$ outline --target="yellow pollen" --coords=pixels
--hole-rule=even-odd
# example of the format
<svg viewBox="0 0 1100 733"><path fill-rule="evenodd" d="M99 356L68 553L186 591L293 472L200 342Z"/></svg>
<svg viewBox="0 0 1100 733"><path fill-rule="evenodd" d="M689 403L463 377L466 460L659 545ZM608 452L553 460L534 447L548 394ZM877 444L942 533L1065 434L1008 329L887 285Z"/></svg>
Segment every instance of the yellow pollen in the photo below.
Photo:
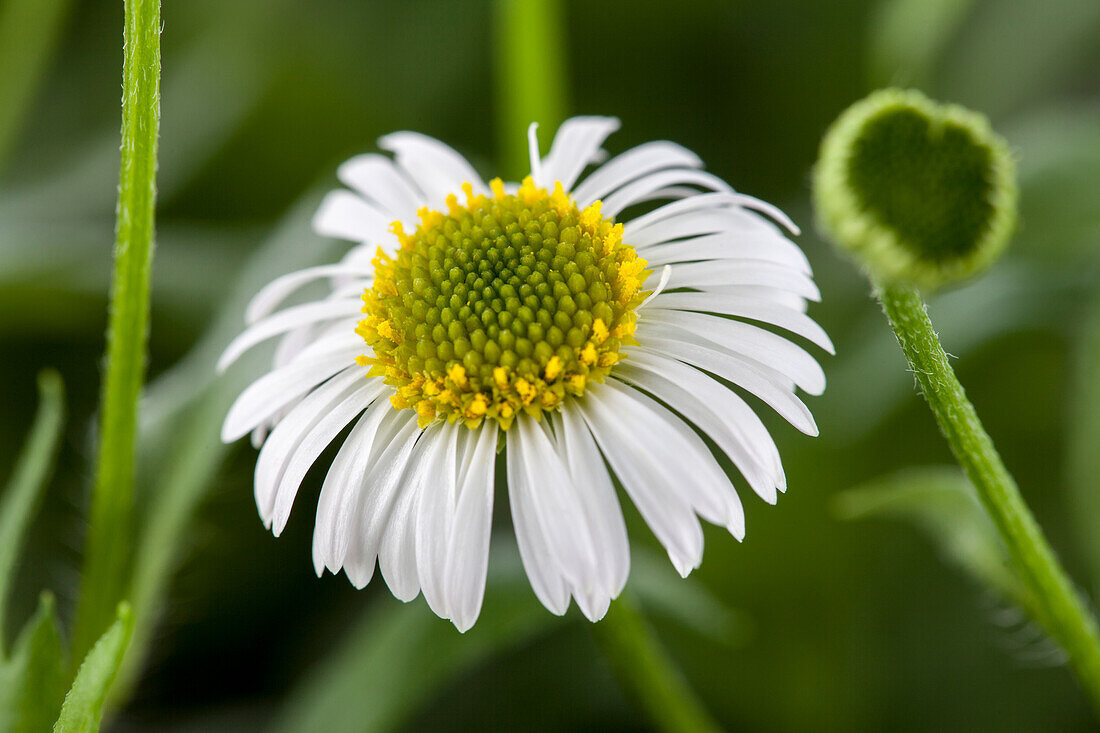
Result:
<svg viewBox="0 0 1100 733"><path fill-rule="evenodd" d="M562 360L557 355L551 357L546 366L544 371L545 379L548 381L552 381L560 375L563 369Z"/></svg>
<svg viewBox="0 0 1100 733"><path fill-rule="evenodd" d="M608 338L609 334L608 328L602 319L598 318L593 322L592 331L596 343L602 344Z"/></svg>
<svg viewBox="0 0 1100 733"><path fill-rule="evenodd" d="M448 368L447 373L448 378L457 386L460 388L466 387L467 383L466 369L460 364L453 364Z"/></svg>

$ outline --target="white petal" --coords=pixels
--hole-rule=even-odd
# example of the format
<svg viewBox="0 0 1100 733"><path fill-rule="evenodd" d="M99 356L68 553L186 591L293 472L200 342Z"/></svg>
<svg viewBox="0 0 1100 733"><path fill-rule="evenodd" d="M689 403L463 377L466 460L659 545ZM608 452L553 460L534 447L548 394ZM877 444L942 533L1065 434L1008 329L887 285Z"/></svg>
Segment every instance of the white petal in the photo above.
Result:
<svg viewBox="0 0 1100 733"><path fill-rule="evenodd" d="M661 338L649 338L642 349L679 360L710 372L741 387L762 400L796 428L807 435L816 436L818 431L810 411L793 392L778 383L768 374L746 361L717 350L685 342ZM627 347L628 352L636 347Z"/></svg>
<svg viewBox="0 0 1100 733"><path fill-rule="evenodd" d="M497 439L496 423L485 423L478 429L476 441L469 441L463 460L465 473L459 488L447 556L447 568L444 576L446 585L446 607L457 629L462 633L472 627L480 612L486 583L494 496L493 486Z"/></svg>
<svg viewBox="0 0 1100 733"><path fill-rule="evenodd" d="M272 524L275 537L280 535L288 520L297 491L312 465L343 429L387 389L380 379L370 379L325 413L301 440L290 455L286 458L275 496Z"/></svg>
<svg viewBox="0 0 1100 733"><path fill-rule="evenodd" d="M559 421L555 422L558 451L563 457L584 504L584 509L592 527L592 535L595 541L600 573L609 599L617 596L624 586L629 573L630 564L629 543L623 515L608 472L597 446L574 402L562 406Z"/></svg>
<svg viewBox="0 0 1100 733"><path fill-rule="evenodd" d="M521 417L512 425L516 433L516 443L521 445L528 482L524 484L528 490L527 503L540 527L549 552L565 580L574 587L585 588L594 580L597 562L595 548L584 511L571 478L561 458L557 456L542 424L534 420Z"/></svg>
<svg viewBox="0 0 1100 733"><path fill-rule="evenodd" d="M383 417L393 412L388 402L379 400L370 405L356 423L341 447L327 473L319 496L313 540L313 558L316 572L320 576L326 567L334 573L339 570L343 552L348 542L351 510L355 505L370 454ZM357 477L352 470L357 459L361 459L362 471ZM337 547L341 548L339 561L333 559Z"/></svg>
<svg viewBox="0 0 1100 733"><path fill-rule="evenodd" d="M756 326L727 318L699 313L651 308L640 314L637 338L644 343L644 333L651 331L667 338L677 338L710 347L716 346L735 354L748 358L785 376L813 396L822 394L825 387L825 375L817 361L803 349L786 338Z"/></svg>
<svg viewBox="0 0 1100 733"><path fill-rule="evenodd" d="M525 443L517 439L518 434L513 430L508 433L506 455L509 501L512 518L521 560L536 595L546 608L556 615L564 615L569 603L569 590L550 551L544 532L536 517L531 502L530 470L526 463L527 459L524 453Z"/></svg>
<svg viewBox="0 0 1100 733"><path fill-rule="evenodd" d="M748 297L708 292L666 292L658 295L650 305L650 310L667 309L716 313L759 321L780 327L805 338L831 354L835 353L833 345L825 331L802 311Z"/></svg>
<svg viewBox="0 0 1100 733"><path fill-rule="evenodd" d="M352 158L338 167L337 174L339 179L373 201L394 220L400 220L407 224L412 222L418 209L427 203L388 157L376 154L364 154Z"/></svg>
<svg viewBox="0 0 1100 733"><path fill-rule="evenodd" d="M606 198L602 207L603 216L613 217L629 206L640 201L653 192L668 186L678 184L689 184L707 188L717 191L733 191L726 182L710 173L693 169L672 169L659 171L639 179L628 184Z"/></svg>
<svg viewBox="0 0 1100 733"><path fill-rule="evenodd" d="M389 521L384 531L378 556L378 564L384 578L394 596L405 602L413 600L420 592L416 553L416 528L417 508L421 493L427 484L434 480L430 469L438 444L431 440L435 431L426 429L417 442L409 459L410 470L398 492Z"/></svg>
<svg viewBox="0 0 1100 733"><path fill-rule="evenodd" d="M605 404L610 404L623 422L633 426L652 426L650 430L632 430L635 440L647 457L664 457L657 461L657 470L664 474L669 486L679 485L678 489L690 502L695 512L708 521L725 526L740 540L744 535L744 515L739 499L729 480L706 445L685 422L651 398L631 387L610 379L597 389L597 398Z"/></svg>
<svg viewBox="0 0 1100 733"><path fill-rule="evenodd" d="M756 235L746 235L725 232L713 234L708 234L636 248L639 254L646 259L651 268L659 265L712 260L726 260L746 262L750 265L754 261L775 263L810 276L812 271L802 251L792 242L784 238L775 236L765 240Z"/></svg>
<svg viewBox="0 0 1100 733"><path fill-rule="evenodd" d="M369 280L373 278L373 267L355 267L342 264L316 266L289 273L274 280L260 290L250 301L245 312L245 322L251 324L268 315L293 292L308 283L318 279L339 276L348 276Z"/></svg>
<svg viewBox="0 0 1100 733"><path fill-rule="evenodd" d="M303 439L326 414L362 385L362 370L348 368L312 391L283 418L267 438L257 460L254 479L254 490L257 507L266 527L271 528L276 492L287 462L295 449Z"/></svg>
<svg viewBox="0 0 1100 733"><path fill-rule="evenodd" d="M449 194L459 194L463 183L471 183L476 194L484 192L486 187L472 167L464 157L452 148L433 138L414 132L397 132L379 138L379 147L394 152L397 162L424 194L429 205L441 206Z"/></svg>
<svg viewBox="0 0 1100 733"><path fill-rule="evenodd" d="M634 352L631 357L616 367L616 376L631 382L662 400L695 424L729 456L756 493L769 503L775 504L782 477L776 472L772 453L775 449L769 438L759 439L757 425L762 432L763 427L747 405L732 391L705 374L674 360L666 359L657 360L650 355ZM752 421L743 426L747 414L752 416Z"/></svg>
<svg viewBox="0 0 1100 733"><path fill-rule="evenodd" d="M732 215L728 220L740 230L769 232L782 236L772 224L755 213L745 209L760 209L770 214L791 232L797 234L799 230L784 213L771 205L747 195L725 191L710 193L701 193L691 190L695 194L681 200L668 203L626 222L624 228L624 237L629 241L650 231L656 225L691 214L728 212Z"/></svg>
<svg viewBox="0 0 1100 733"><path fill-rule="evenodd" d="M424 597L433 611L442 618L450 618L445 589L445 573L457 494L458 466L458 447L460 432L468 429L457 424L432 425L430 439L434 445L430 472L431 480L422 488L416 509L417 514L415 551L419 578Z"/></svg>
<svg viewBox="0 0 1100 733"><path fill-rule="evenodd" d="M703 547L703 534L688 497L679 490L685 480L692 480L690 475L670 476L671 466L667 464L669 445L661 440L666 432L661 424L644 424L633 422L637 415L620 412L612 389L604 390L605 385L591 385L577 404L602 452L648 525L665 548L678 571L685 574L701 562ZM599 398L604 393L612 394L611 403ZM646 449L654 446L657 452L649 453Z"/></svg>
<svg viewBox="0 0 1100 733"><path fill-rule="evenodd" d="M586 207L596 200L603 198L616 189L640 177L665 168L702 168L702 161L692 152L674 143L663 141L644 143L617 156L586 177L584 181L574 189L573 194L578 206Z"/></svg>
<svg viewBox="0 0 1100 733"><path fill-rule="evenodd" d="M389 227L392 222L387 216L359 196L345 190L337 190L327 194L313 218L312 225L315 232L321 235L358 242L376 242L393 236L389 232Z"/></svg>
<svg viewBox="0 0 1100 733"><path fill-rule="evenodd" d="M757 285L784 290L813 301L820 301L820 293L813 281L805 274L774 263L747 261L715 261L674 264L669 289L686 287L700 289L704 287L718 287L730 285Z"/></svg>
<svg viewBox="0 0 1100 733"><path fill-rule="evenodd" d="M774 260L785 263L806 274L812 274L812 269L804 253L772 225L749 213L735 208L725 208L686 213L664 219L634 233L624 235L624 240L648 258L650 252L662 252L671 244L686 244L693 241L699 244L712 245L714 240L702 239L706 237L718 237L731 245L728 252L719 252L718 257L738 256L750 259ZM696 254L683 259L706 259ZM685 255L694 254L685 248Z"/></svg>
<svg viewBox="0 0 1100 733"><path fill-rule="evenodd" d="M360 493L364 491L367 474L384 449L394 441L407 422L408 417L394 410L387 400L377 400L363 415L342 447L323 484L318 505L318 517L315 532L315 541L319 538L323 543L317 552L331 572L336 573L343 565L352 537L357 527L357 508L360 504Z"/></svg>
<svg viewBox="0 0 1100 733"><path fill-rule="evenodd" d="M395 500L409 466L409 457L421 432L417 426L415 413L403 410L410 415L401 415L401 428L394 439L386 445L373 463L360 492L354 514L353 529L343 566L348 578L356 588L364 587L372 577L382 535L390 519Z"/></svg>
<svg viewBox="0 0 1100 733"><path fill-rule="evenodd" d="M559 127L548 155L543 159L541 167L541 179L537 179L534 183L545 188L552 188L555 181L560 181L565 191L570 191L583 169L594 161L603 142L608 136L619 129L620 123L616 117L575 117L567 120Z"/></svg>
<svg viewBox="0 0 1100 733"><path fill-rule="evenodd" d="M349 347L345 345L325 352L309 355L303 353L290 364L268 373L253 383L240 394L231 407L223 424L221 437L224 442L232 442L238 439L339 371L356 366L355 359L363 350L358 347Z"/></svg>
<svg viewBox="0 0 1100 733"><path fill-rule="evenodd" d="M300 327L351 316L361 312L363 302L358 299L326 299L287 308L254 324L235 337L222 354L217 364L218 372L223 371L251 348L272 337Z"/></svg>

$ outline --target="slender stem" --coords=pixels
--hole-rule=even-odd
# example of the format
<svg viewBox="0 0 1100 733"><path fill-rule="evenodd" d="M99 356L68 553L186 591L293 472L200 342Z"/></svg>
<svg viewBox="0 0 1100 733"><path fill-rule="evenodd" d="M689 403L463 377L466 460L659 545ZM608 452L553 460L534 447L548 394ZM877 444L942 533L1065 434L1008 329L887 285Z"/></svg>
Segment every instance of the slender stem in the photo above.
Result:
<svg viewBox="0 0 1100 733"><path fill-rule="evenodd" d="M1082 601L1025 503L1014 480L1007 470L960 384L934 331L921 296L910 286L876 286L876 293L923 393L955 456L964 469L996 526L1022 581L1035 598L1040 622L1067 653L1079 679L1096 708L1100 712L1100 637L1096 621Z"/></svg>
<svg viewBox="0 0 1100 733"><path fill-rule="evenodd" d="M498 117L497 132L500 138L502 173L509 178L518 178L529 171L526 129L531 122L539 122L544 135L549 134L563 121L566 113L567 86L564 39L564 12L560 0L496 0L496 48Z"/></svg>
<svg viewBox="0 0 1100 733"><path fill-rule="evenodd" d="M0 4L0 107L0 173L7 162L21 125L24 121L62 30L73 0L7 0Z"/></svg>
<svg viewBox="0 0 1100 733"><path fill-rule="evenodd" d="M646 619L626 594L612 603L606 617L592 627L606 656L611 663L616 675L631 698L647 712L658 729L672 733L697 733L721 730L720 726L712 719L658 639Z"/></svg>
<svg viewBox="0 0 1100 733"><path fill-rule="evenodd" d="M80 600L74 634L73 659L79 660L114 619L116 606L124 596L133 528L133 495L137 406L145 370L155 209L155 183L160 104L160 0L125 0L125 10L121 164L114 267L107 338L106 372L100 404L99 444Z"/></svg>

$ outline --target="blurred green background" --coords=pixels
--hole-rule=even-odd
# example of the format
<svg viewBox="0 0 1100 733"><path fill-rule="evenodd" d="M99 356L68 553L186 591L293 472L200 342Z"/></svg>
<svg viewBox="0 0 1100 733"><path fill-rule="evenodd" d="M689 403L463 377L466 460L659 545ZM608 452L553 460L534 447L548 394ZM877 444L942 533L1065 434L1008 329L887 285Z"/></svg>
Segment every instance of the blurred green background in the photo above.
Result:
<svg viewBox="0 0 1100 733"><path fill-rule="evenodd" d="M806 231L798 240L813 263L824 301L810 310L837 343L825 397L810 400L822 437L810 440L769 415L791 486L776 508L757 500L738 479L749 523L744 545L709 527L703 568L680 582L635 513L627 516L637 554L630 585L706 706L731 730L1094 731L1096 723L1059 655L1013 608L966 573L968 532L941 518L841 520L837 496L906 467L950 464L949 454L860 275L814 233L808 176L823 129L846 106L879 85L909 85L987 113L1019 156L1022 225L1008 256L983 279L931 299L932 318L990 432L1063 560L1090 599L1100 592L1100 63L1100 4L1094 0L776 0L652 3L618 1L564 4L567 112L617 115L624 126L606 145L613 154L652 138L682 142L738 189L781 205ZM191 0L164 3L162 139L150 365L141 452L142 538L134 552L160 619L138 646L151 645L111 730L646 730L647 722L619 689L585 622L575 610L561 621L538 607L518 567L501 499L484 617L464 638L419 600L402 607L379 579L357 593L343 577L315 579L309 557L313 506L323 470L312 473L284 536L276 542L256 517L251 490L252 448L218 446L218 425L244 373L215 381L212 362L239 324L242 300L269 278L342 250L310 233L307 222L321 192L336 185L334 167L390 130L411 129L439 137L464 152L485 176L523 174L499 165L523 133L502 108L494 3L450 0ZM58 472L35 526L14 602L13 628L29 615L40 587L54 588L67 618L75 601L101 361L117 177L122 4L103 0L42 0L42 19L2 38L0 110L0 470L10 467L34 411L34 374L52 364L66 378L72 414ZM165 572L173 571L166 604L155 603ZM558 120L541 120L545 144Z"/></svg>

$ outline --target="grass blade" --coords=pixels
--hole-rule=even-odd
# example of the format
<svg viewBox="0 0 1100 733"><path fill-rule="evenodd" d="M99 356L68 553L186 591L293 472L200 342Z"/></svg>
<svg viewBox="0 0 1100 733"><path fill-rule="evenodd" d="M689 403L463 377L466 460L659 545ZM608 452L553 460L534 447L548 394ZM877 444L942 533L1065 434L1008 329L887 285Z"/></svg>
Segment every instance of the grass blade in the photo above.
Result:
<svg viewBox="0 0 1100 733"><path fill-rule="evenodd" d="M0 669L0 730L4 733L36 733L49 729L58 714L65 693L66 675L62 644L53 595L42 593L39 610L25 627L16 643L12 657Z"/></svg>
<svg viewBox="0 0 1100 733"><path fill-rule="evenodd" d="M40 403L32 428L0 506L0 658L4 656L7 600L13 579L14 569L28 528L52 473L65 418L64 390L60 375L51 369L40 373L38 380Z"/></svg>

